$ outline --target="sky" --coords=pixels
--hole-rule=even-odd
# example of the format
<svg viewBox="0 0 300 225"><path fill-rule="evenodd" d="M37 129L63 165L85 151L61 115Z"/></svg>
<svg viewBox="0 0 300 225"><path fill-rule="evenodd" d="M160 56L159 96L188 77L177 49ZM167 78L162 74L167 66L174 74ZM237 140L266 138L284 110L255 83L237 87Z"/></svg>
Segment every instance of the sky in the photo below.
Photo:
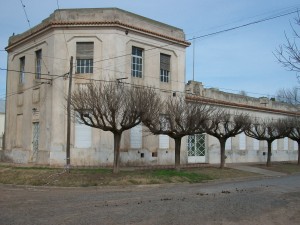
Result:
<svg viewBox="0 0 300 225"><path fill-rule="evenodd" d="M292 38L291 24L294 25L294 19L297 15L296 13L222 33L201 38L197 38L205 35L239 26L300 9L300 4L299 0L196 0L187 0L183 1L175 0L68 0L9 0L2 4L0 11L0 69L0 99L5 99L6 72L7 64L7 54L4 50L7 45L8 39L13 33L18 34L29 29L29 22L31 27L38 24L58 8L97 8L116 7L183 29L187 39L193 44L186 51L186 81L192 80L194 70L194 80L202 82L206 88L214 87L227 92L238 93L243 90L250 96L259 97L264 96L273 97L280 88L291 88L299 84L295 72L288 71L279 64L274 54L280 45L286 43L285 33ZM300 27L295 25L296 29L300 31ZM25 13L23 7L21 1L25 6Z"/></svg>

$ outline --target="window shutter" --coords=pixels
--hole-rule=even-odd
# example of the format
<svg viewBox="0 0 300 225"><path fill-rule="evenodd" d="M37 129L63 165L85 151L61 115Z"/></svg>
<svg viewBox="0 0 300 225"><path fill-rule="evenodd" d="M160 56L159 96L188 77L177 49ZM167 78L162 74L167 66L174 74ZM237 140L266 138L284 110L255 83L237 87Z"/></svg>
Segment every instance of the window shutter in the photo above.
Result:
<svg viewBox="0 0 300 225"><path fill-rule="evenodd" d="M232 138L230 138L232 137L228 138L225 144L225 150L230 150L233 148L231 146Z"/></svg>
<svg viewBox="0 0 300 225"><path fill-rule="evenodd" d="M142 148L142 125L138 124L140 125L134 126L136 127L131 128L130 133L130 138L131 148Z"/></svg>
<svg viewBox="0 0 300 225"><path fill-rule="evenodd" d="M160 69L170 71L170 57L169 55L161 54L160 55Z"/></svg>
<svg viewBox="0 0 300 225"><path fill-rule="evenodd" d="M285 137L284 140L284 150L288 150L288 141L289 141L288 137Z"/></svg>
<svg viewBox="0 0 300 225"><path fill-rule="evenodd" d="M76 58L79 59L93 59L94 47L94 43L92 42L77 42L76 45Z"/></svg>
<svg viewBox="0 0 300 225"><path fill-rule="evenodd" d="M167 135L159 135L159 148L162 149L169 149L169 136Z"/></svg>
<svg viewBox="0 0 300 225"><path fill-rule="evenodd" d="M91 141L92 129L91 127L84 124L75 123L75 147L78 148L87 148L91 147Z"/></svg>
<svg viewBox="0 0 300 225"><path fill-rule="evenodd" d="M272 150L277 150L278 148L278 146L277 148L278 144L277 140L274 140L272 143Z"/></svg>
<svg viewBox="0 0 300 225"><path fill-rule="evenodd" d="M246 148L246 137L245 133L241 133L240 135L239 133L239 144L240 150L245 150Z"/></svg>

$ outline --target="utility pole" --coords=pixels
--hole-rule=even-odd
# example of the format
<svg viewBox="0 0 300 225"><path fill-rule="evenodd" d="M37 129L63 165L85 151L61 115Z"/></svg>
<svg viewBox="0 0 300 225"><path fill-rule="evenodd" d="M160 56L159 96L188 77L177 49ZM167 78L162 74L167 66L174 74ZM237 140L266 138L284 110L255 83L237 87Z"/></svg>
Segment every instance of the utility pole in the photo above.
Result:
<svg viewBox="0 0 300 225"><path fill-rule="evenodd" d="M193 37L193 82L194 80L194 74L195 60L195 37Z"/></svg>
<svg viewBox="0 0 300 225"><path fill-rule="evenodd" d="M71 94L72 82L73 64L73 56L71 56L70 63L69 80L68 98L67 99L67 137L66 154L66 168L69 173L70 171L70 140L71 122Z"/></svg>

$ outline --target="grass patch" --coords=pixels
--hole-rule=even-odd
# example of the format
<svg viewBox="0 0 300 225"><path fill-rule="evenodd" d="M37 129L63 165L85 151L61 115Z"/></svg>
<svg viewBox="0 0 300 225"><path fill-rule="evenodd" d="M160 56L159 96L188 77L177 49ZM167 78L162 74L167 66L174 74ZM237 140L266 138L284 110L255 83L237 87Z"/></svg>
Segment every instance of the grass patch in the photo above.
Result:
<svg viewBox="0 0 300 225"><path fill-rule="evenodd" d="M157 184L182 182L195 183L203 182L209 180L253 176L254 174L227 168L225 169L220 169L216 167L194 168L188 168L178 171L170 169L144 170L122 170L117 174L113 174L112 169L108 168L72 168L69 174L62 169L46 167L18 167L10 165L0 165L0 183L5 184L27 185L46 186L82 187L92 186L119 185Z"/></svg>
<svg viewBox="0 0 300 225"><path fill-rule="evenodd" d="M212 179L209 175L205 174L197 173L189 171L181 170L183 171L169 170L156 170L151 174L155 177L169 181L174 180L174 179L183 182L187 182L194 183L201 182L205 180L210 180Z"/></svg>

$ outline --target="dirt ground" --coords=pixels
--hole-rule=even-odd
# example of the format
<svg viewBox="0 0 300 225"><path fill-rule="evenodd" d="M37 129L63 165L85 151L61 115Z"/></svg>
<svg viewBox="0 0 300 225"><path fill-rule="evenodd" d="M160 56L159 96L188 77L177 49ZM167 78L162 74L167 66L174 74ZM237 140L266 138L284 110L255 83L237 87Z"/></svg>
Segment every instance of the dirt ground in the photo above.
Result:
<svg viewBox="0 0 300 225"><path fill-rule="evenodd" d="M24 225L31 224L103 224L107 225L124 224L138 224L142 225L159 224L168 224L172 225L187 224L191 225L195 224L222 224L226 225L247 224L254 225L261 224L300 225L300 175L289 175L275 178L252 178L241 181L214 181L206 183L194 184L135 185L112 187L114 186L81 188L33 187L5 185L0 185L0 207L1 211L0 224Z"/></svg>

